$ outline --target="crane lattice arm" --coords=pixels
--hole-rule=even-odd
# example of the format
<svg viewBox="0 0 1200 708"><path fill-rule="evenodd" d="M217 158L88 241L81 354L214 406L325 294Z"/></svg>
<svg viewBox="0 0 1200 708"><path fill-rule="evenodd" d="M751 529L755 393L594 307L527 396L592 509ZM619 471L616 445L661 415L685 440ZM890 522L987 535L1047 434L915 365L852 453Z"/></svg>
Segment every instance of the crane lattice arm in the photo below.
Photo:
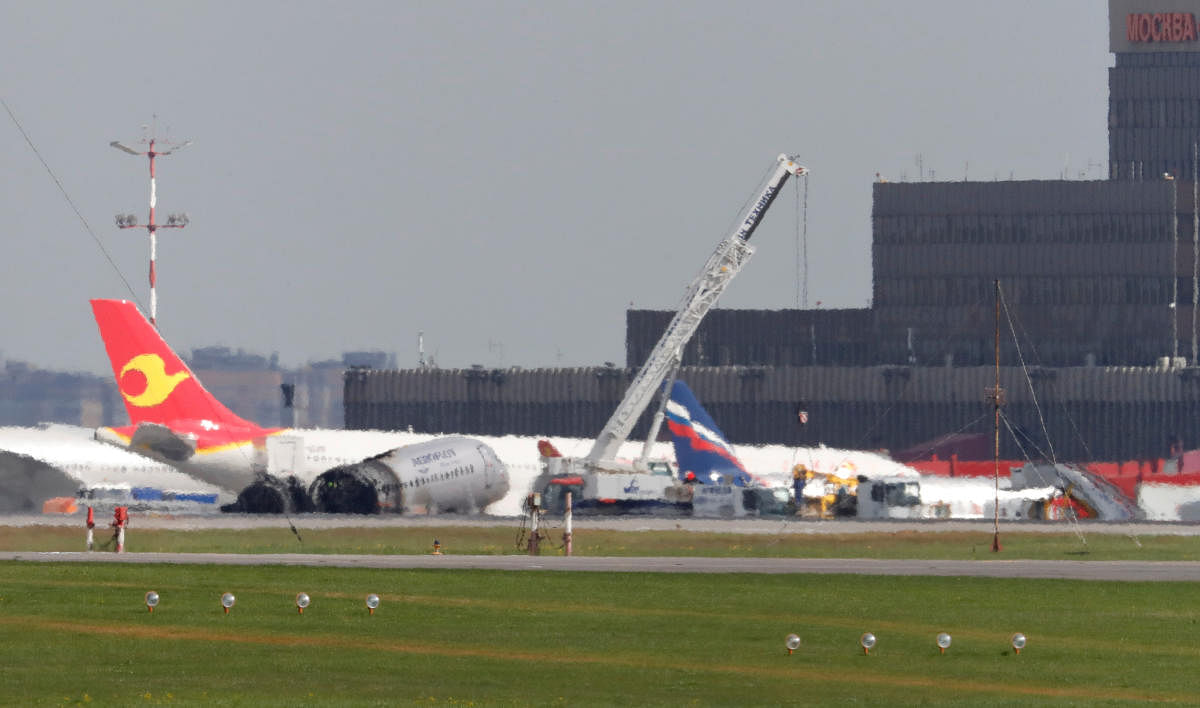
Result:
<svg viewBox="0 0 1200 708"><path fill-rule="evenodd" d="M632 382L623 399L596 440L585 461L594 466L604 461L612 460L677 359L681 358L683 349L730 281L748 261L754 250L748 241L789 176L806 174L808 170L797 163L793 157L783 154L778 157L778 166L734 232L718 245L699 275L690 285L680 308Z"/></svg>

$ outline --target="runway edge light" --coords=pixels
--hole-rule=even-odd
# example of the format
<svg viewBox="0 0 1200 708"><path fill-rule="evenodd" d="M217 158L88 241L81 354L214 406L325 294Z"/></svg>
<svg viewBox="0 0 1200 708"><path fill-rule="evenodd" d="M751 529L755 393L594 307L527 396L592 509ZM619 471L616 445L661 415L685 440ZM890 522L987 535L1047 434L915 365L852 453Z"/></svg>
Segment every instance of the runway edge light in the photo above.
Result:
<svg viewBox="0 0 1200 708"><path fill-rule="evenodd" d="M951 645L952 641L951 634L944 632L940 632L936 638L936 642L941 654L945 654L945 652Z"/></svg>
<svg viewBox="0 0 1200 708"><path fill-rule="evenodd" d="M875 635L869 631L861 635L860 640L860 644L864 650L864 654L868 654L871 649L875 647L877 641Z"/></svg>
<svg viewBox="0 0 1200 708"><path fill-rule="evenodd" d="M1012 635L1010 639L1010 643L1015 653L1019 655L1021 650L1026 646L1027 639L1024 634L1019 632Z"/></svg>
<svg viewBox="0 0 1200 708"><path fill-rule="evenodd" d="M795 632L787 635L785 642L786 647L789 655L791 655L795 649L799 648L801 641L800 637Z"/></svg>
<svg viewBox="0 0 1200 708"><path fill-rule="evenodd" d="M160 598L158 593L154 591L149 591L144 595L144 600L149 612L153 612L155 608L159 603Z"/></svg>
<svg viewBox="0 0 1200 708"><path fill-rule="evenodd" d="M229 614L230 609L234 606L236 599L232 593L227 592L222 595L220 602L225 614Z"/></svg>
<svg viewBox="0 0 1200 708"><path fill-rule="evenodd" d="M366 596L365 603L369 611L369 614L373 615L375 610L380 605L380 599L377 594L371 593Z"/></svg>

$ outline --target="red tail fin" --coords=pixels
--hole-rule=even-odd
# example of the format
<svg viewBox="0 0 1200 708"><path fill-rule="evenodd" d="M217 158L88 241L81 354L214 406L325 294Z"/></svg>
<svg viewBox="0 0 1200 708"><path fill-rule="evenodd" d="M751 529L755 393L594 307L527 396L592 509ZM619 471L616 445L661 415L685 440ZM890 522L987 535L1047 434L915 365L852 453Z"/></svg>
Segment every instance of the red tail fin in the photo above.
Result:
<svg viewBox="0 0 1200 708"><path fill-rule="evenodd" d="M124 300L97 300L91 300L95 318L112 366L114 374L132 424L148 422L164 424L185 420L206 420L225 426L258 427L234 414L207 391L132 303Z"/></svg>
<svg viewBox="0 0 1200 708"><path fill-rule="evenodd" d="M539 453L542 457L553 458L562 457L562 455L552 443L547 440L538 440L538 449Z"/></svg>

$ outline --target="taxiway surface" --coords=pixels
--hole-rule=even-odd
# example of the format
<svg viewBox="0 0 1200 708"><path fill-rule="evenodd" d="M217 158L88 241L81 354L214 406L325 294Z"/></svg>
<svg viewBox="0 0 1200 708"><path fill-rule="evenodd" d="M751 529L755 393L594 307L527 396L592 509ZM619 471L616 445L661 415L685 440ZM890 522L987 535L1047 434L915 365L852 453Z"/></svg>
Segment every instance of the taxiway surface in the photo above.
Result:
<svg viewBox="0 0 1200 708"><path fill-rule="evenodd" d="M172 553L0 552L0 560L43 562L95 562L119 564L156 564L272 565L393 569L478 569L516 571L568 571L597 572L801 574L909 575L1128 581L1200 582L1200 562L1092 561L986 560L974 561L917 560L749 558L665 557L614 557L498 555L361 555Z"/></svg>

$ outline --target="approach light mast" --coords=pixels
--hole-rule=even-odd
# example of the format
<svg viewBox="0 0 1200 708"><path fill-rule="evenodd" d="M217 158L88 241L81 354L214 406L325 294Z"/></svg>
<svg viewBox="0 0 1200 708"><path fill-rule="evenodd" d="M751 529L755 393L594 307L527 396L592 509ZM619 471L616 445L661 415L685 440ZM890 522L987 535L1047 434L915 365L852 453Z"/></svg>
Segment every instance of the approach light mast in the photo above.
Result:
<svg viewBox="0 0 1200 708"><path fill-rule="evenodd" d="M164 143L168 149L156 150L156 137L143 138L139 143L148 145L146 150L139 150L117 141L110 142L111 146L133 155L146 155L149 159L149 173L150 183L148 224L138 225L136 216L132 214L118 214L115 218L116 225L122 229L136 228L140 226L148 231L149 238L149 276L150 296L149 319L151 325L156 327L156 260L157 230L161 228L183 228L190 222L186 213L173 213L169 215L165 224L156 223L156 188L155 157L171 154L190 145L191 141L175 144Z"/></svg>

